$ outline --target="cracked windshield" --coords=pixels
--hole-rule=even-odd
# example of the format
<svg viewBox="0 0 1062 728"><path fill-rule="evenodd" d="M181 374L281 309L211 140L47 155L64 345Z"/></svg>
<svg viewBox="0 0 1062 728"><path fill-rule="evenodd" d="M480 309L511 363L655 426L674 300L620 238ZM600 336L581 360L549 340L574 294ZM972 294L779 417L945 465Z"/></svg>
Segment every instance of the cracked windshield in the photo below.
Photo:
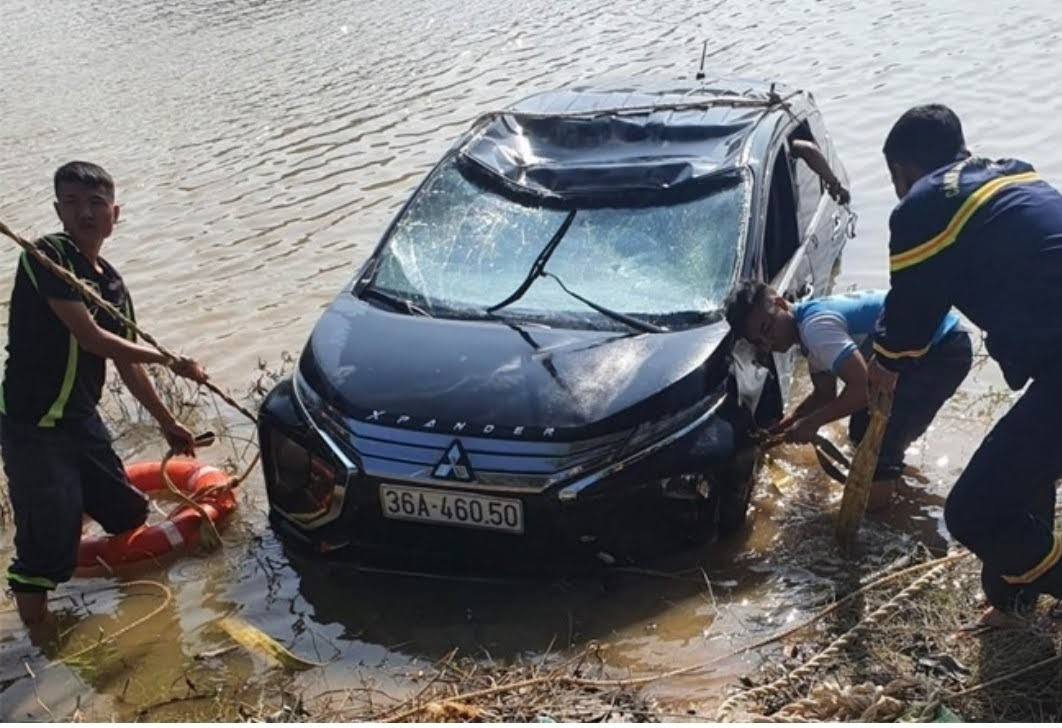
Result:
<svg viewBox="0 0 1062 728"><path fill-rule="evenodd" d="M734 183L700 200L664 206L576 210L570 224L565 224L566 211L521 205L466 179L454 165L448 164L431 177L401 217L381 257L374 286L391 294L421 301L430 311L437 306L474 314L504 300L519 287L553 236L561 235L545 269L581 295L611 309L666 322L681 315L704 315L719 309L731 283L736 261L743 248L743 186ZM542 321L576 325L602 317L567 294L555 278L535 284L506 310L509 315L523 314Z"/></svg>
<svg viewBox="0 0 1062 728"><path fill-rule="evenodd" d="M730 721L1062 721L1062 538L1056 529L1056 486L1062 471L1062 263L1062 156L1055 138L1062 102L1054 90L1062 16L1049 0L638 2L131 0L118 6L80 0L5 0L0 61L5 108L0 131L0 461L0 720L13 721L725 722Z"/></svg>

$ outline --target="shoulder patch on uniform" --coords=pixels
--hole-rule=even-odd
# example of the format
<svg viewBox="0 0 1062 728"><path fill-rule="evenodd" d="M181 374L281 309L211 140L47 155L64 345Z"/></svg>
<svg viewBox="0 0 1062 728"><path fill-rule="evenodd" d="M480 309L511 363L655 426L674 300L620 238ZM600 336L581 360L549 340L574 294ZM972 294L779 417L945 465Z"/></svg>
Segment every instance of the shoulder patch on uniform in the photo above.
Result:
<svg viewBox="0 0 1062 728"><path fill-rule="evenodd" d="M942 184L944 196L948 198L957 197L960 193L960 186L961 174L963 170L974 158L972 157L967 157L954 165L945 173Z"/></svg>

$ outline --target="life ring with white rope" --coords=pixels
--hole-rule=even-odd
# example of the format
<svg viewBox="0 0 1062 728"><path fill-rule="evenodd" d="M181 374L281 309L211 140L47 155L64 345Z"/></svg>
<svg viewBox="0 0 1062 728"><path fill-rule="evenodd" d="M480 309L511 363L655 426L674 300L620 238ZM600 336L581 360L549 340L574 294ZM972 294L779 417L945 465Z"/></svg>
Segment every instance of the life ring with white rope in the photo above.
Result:
<svg viewBox="0 0 1062 728"><path fill-rule="evenodd" d="M83 537L80 542L77 563L79 568L89 568L104 565L110 567L156 558L176 550L196 547L200 541L204 515L217 527L232 513L236 504L231 477L221 469L190 459L170 459L164 461L144 462L127 465L125 469L130 484L147 495L168 491L163 469L175 487L198 505L198 509L188 503L183 503L170 512L166 519L155 525L145 525L119 534Z"/></svg>

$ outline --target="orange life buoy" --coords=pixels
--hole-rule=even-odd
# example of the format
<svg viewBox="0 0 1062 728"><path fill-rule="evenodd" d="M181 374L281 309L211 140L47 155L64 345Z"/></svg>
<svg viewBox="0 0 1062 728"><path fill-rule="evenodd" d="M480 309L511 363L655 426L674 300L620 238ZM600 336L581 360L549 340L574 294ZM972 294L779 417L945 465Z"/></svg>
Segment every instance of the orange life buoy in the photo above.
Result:
<svg viewBox="0 0 1062 728"><path fill-rule="evenodd" d="M101 562L109 566L131 563L157 557L177 549L193 547L199 543L202 515L185 503L173 511L167 519L156 525L145 525L119 534L83 537L79 545L78 564L81 568L99 566ZM187 459L173 459L168 461L166 470L172 483L184 493L195 500L215 525L219 524L235 509L235 499L232 489L225 486L231 478L220 469ZM162 475L161 462L147 462L126 465L126 475L132 485L145 494L168 490Z"/></svg>

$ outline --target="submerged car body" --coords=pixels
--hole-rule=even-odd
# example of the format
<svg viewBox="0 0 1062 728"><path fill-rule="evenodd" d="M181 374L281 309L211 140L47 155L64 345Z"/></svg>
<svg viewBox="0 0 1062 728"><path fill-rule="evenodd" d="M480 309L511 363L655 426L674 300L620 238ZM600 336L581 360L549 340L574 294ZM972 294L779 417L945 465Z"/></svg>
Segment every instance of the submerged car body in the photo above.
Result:
<svg viewBox="0 0 1062 728"><path fill-rule="evenodd" d="M757 456L751 433L779 416L789 382L789 354L758 363L737 348L720 311L725 297L741 277L763 277L792 299L826 290L854 218L827 195L820 179L787 151L795 138L815 140L843 183L846 179L810 94L773 85L717 81L692 84L618 84L576 87L537 95L476 121L433 169L391 223L373 254L318 320L293 375L270 392L261 408L259 431L272 522L280 533L316 550L402 553L454 564L575 548L595 554L624 552L643 533L681 533L703 539L738 530L744 522Z"/></svg>

